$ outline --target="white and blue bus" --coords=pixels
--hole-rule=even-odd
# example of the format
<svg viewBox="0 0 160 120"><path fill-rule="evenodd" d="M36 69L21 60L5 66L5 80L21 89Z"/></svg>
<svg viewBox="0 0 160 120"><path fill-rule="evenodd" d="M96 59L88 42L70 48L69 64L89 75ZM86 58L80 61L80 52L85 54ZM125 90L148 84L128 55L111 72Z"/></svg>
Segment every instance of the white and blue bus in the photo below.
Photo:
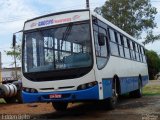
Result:
<svg viewBox="0 0 160 120"><path fill-rule="evenodd" d="M144 46L128 34L99 15L87 9L85 10L78 10L62 12L47 15L26 21L24 25L22 48L22 68L23 78L22 80L23 88L22 94L24 103L41 102L52 102L53 106L56 110L65 110L69 102L88 101L93 100L101 100L111 109L115 108L118 95L128 93L135 97L141 97L142 93L142 87L148 83L148 73L145 55Z"/></svg>

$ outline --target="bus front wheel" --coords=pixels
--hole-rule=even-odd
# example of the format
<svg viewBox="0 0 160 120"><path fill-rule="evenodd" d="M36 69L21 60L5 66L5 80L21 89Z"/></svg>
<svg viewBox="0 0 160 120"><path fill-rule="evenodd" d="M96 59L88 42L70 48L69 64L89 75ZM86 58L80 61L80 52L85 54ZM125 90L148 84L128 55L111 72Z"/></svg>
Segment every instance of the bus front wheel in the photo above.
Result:
<svg viewBox="0 0 160 120"><path fill-rule="evenodd" d="M52 102L52 105L56 111L65 111L67 109L68 103L66 102Z"/></svg>
<svg viewBox="0 0 160 120"><path fill-rule="evenodd" d="M117 104L117 100L118 96L116 91L114 90L116 89L112 89L113 93L112 97L108 98L107 101L107 105L109 110L112 110L116 108Z"/></svg>

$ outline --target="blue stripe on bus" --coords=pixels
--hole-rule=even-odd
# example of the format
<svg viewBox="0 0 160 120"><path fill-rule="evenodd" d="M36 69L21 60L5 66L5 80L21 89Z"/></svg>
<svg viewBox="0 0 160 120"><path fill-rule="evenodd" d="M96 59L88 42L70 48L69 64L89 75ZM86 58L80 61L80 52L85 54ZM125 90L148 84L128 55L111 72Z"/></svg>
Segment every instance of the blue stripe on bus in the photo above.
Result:
<svg viewBox="0 0 160 120"><path fill-rule="evenodd" d="M137 90L139 87L138 83L138 79L139 77L137 76L135 77L123 77L119 78L120 80L120 93L123 94L127 93L131 91ZM112 96L112 79L108 78L110 79L104 79L102 80L103 88L103 95L104 99ZM142 76L142 86L144 86L148 83L149 77L147 76Z"/></svg>
<svg viewBox="0 0 160 120"><path fill-rule="evenodd" d="M55 92L39 93L27 93L23 91L22 90L22 94L23 102L25 103L40 102L47 102L62 101L67 101L72 102L76 101L91 100L99 100L99 88L97 84L95 87L94 85L94 87L83 90L67 91L59 92ZM52 94L61 94L63 97L59 99L50 99L49 96L50 95Z"/></svg>

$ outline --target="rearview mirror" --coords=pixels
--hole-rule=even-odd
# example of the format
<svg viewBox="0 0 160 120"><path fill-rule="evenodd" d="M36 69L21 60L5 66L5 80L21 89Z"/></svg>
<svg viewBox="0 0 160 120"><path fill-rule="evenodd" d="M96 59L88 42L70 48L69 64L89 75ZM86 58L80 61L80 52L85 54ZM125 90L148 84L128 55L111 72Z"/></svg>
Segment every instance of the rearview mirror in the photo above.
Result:
<svg viewBox="0 0 160 120"><path fill-rule="evenodd" d="M16 36L17 35L13 34L13 38L12 41L13 43L12 44L14 48L16 45Z"/></svg>
<svg viewBox="0 0 160 120"><path fill-rule="evenodd" d="M98 36L98 42L99 46L104 46L105 44L106 37L103 33L99 33Z"/></svg>

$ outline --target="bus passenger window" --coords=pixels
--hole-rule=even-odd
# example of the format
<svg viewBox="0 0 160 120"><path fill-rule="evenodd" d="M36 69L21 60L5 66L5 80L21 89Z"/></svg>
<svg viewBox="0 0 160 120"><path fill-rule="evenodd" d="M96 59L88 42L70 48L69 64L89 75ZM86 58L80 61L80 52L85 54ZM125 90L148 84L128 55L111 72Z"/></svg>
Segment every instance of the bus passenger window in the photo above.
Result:
<svg viewBox="0 0 160 120"><path fill-rule="evenodd" d="M111 41L116 42L115 37L114 31L111 29L109 29L110 39Z"/></svg>
<svg viewBox="0 0 160 120"><path fill-rule="evenodd" d="M128 38L127 40L127 46L129 50L130 57L128 58L132 59L132 54L130 48L131 48L130 44L130 40Z"/></svg>
<svg viewBox="0 0 160 120"><path fill-rule="evenodd" d="M136 56L137 61L141 61L139 59L138 47L138 44L135 43L136 55Z"/></svg>
<svg viewBox="0 0 160 120"><path fill-rule="evenodd" d="M122 35L118 34L116 35L118 35L119 43L120 44L119 47L120 55L121 57L125 57L124 48L124 43Z"/></svg>
<svg viewBox="0 0 160 120"><path fill-rule="evenodd" d="M127 40L126 37L123 37L124 43L124 47L127 47L128 48Z"/></svg>
<svg viewBox="0 0 160 120"><path fill-rule="evenodd" d="M140 56L141 62L143 62L143 57L142 53L141 46L139 46Z"/></svg>
<svg viewBox="0 0 160 120"><path fill-rule="evenodd" d="M140 51L140 47L137 43L137 47L139 55L139 60L141 63L141 56Z"/></svg>
<svg viewBox="0 0 160 120"><path fill-rule="evenodd" d="M132 41L130 41L130 47L131 59L134 60L135 59L134 54Z"/></svg>
<svg viewBox="0 0 160 120"><path fill-rule="evenodd" d="M111 29L109 29L110 41L111 39L110 44L111 54L117 56L119 56L119 52L118 45L115 38L116 38L115 35L114 31Z"/></svg>
<svg viewBox="0 0 160 120"><path fill-rule="evenodd" d="M136 43L132 42L133 48L133 55L135 61L136 59L136 51L135 44Z"/></svg>
<svg viewBox="0 0 160 120"><path fill-rule="evenodd" d="M143 62L146 63L145 51L143 47L141 47L142 55Z"/></svg>
<svg viewBox="0 0 160 120"><path fill-rule="evenodd" d="M118 45L116 43L110 42L111 54L117 56L119 56Z"/></svg>
<svg viewBox="0 0 160 120"><path fill-rule="evenodd" d="M130 59L130 52L128 46L126 37L121 36L123 37L124 47L125 58Z"/></svg>

